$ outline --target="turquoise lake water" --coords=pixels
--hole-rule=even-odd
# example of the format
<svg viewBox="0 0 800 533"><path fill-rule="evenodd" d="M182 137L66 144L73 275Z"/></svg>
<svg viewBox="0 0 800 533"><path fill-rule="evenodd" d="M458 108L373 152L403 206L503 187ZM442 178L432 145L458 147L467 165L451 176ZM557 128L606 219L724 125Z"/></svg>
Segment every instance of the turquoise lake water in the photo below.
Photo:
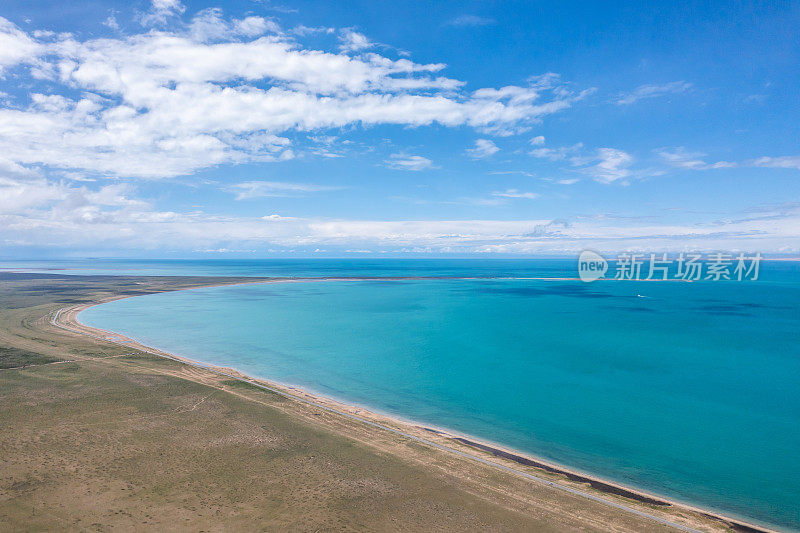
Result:
<svg viewBox="0 0 800 533"><path fill-rule="evenodd" d="M104 304L82 312L79 319L88 325L120 332L149 345L204 362L234 367L256 376L305 387L336 398L485 439L629 485L761 523L800 530L800 266L796 263L765 264L761 279L753 282L602 282L505 280L346 281L229 286L144 296ZM256 275L445 275L574 276L574 262L337 262L332 260L229 267L198 262L183 266L183 273L260 272ZM149 265L151 270L181 268Z"/></svg>

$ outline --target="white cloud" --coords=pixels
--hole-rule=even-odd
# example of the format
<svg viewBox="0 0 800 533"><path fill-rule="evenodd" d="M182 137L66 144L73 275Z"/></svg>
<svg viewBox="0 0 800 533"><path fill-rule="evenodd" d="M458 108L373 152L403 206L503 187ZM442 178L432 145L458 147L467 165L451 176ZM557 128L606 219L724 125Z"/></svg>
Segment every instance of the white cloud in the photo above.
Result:
<svg viewBox="0 0 800 533"><path fill-rule="evenodd" d="M466 150L467 155L475 159L487 158L495 154L500 150L493 141L486 139L476 139L474 147Z"/></svg>
<svg viewBox="0 0 800 533"><path fill-rule="evenodd" d="M530 141L529 141L531 145L536 146L544 145L545 141L545 137L540 135L541 136L536 136L530 139Z"/></svg>
<svg viewBox="0 0 800 533"><path fill-rule="evenodd" d="M520 191L516 189L508 189L504 191L497 191L492 193L492 196L504 198L525 199L535 199L540 197L540 194L531 192L526 192Z"/></svg>
<svg viewBox="0 0 800 533"><path fill-rule="evenodd" d="M701 152L688 152L684 147L679 147L671 150L667 149L662 149L656 152L669 164L674 167L696 170L702 170L726 168L732 168L737 166L736 162L720 161L713 163L707 163L702 159L707 155Z"/></svg>
<svg viewBox="0 0 800 533"><path fill-rule="evenodd" d="M3 70L21 63L32 62L43 52L43 46L28 35L7 19L0 17L0 75L2 75Z"/></svg>
<svg viewBox="0 0 800 533"><path fill-rule="evenodd" d="M495 20L474 15L461 15L447 22L446 25L461 27L470 27L490 25L495 23Z"/></svg>
<svg viewBox="0 0 800 533"><path fill-rule="evenodd" d="M178 0L152 0L150 9L145 13L141 14L140 21L143 25L162 25L167 23L168 19L182 14L185 10L185 6Z"/></svg>
<svg viewBox="0 0 800 533"><path fill-rule="evenodd" d="M61 186L48 182L43 179L21 181L0 176L0 214L20 214L29 208L43 205L63 197L65 191Z"/></svg>
<svg viewBox="0 0 800 533"><path fill-rule="evenodd" d="M304 193L337 190L339 187L323 186L310 184L286 182L264 181L249 181L231 185L228 190L236 194L235 200L242 200L263 197L282 197L302 195Z"/></svg>
<svg viewBox="0 0 800 533"><path fill-rule="evenodd" d="M791 168L800 170L800 155L796 156L762 157L749 162L752 166L761 167L784 168Z"/></svg>
<svg viewBox="0 0 800 533"><path fill-rule="evenodd" d="M244 36L251 37L263 34L267 32L280 33L280 28L276 22L259 16L248 16L243 19L234 21L234 27L236 32Z"/></svg>
<svg viewBox="0 0 800 533"><path fill-rule="evenodd" d="M635 162L632 155L620 149L604 147L587 154L583 149L582 142L569 146L553 148L543 147L544 139L534 138L535 142L533 144L541 147L533 149L529 153L535 157L554 161L565 161L579 172L589 176L598 182L606 184L617 183L627 185L631 179L661 174L653 170L636 172L631 168ZM557 183L564 184L573 184L578 180L572 179L562 179Z"/></svg>
<svg viewBox="0 0 800 533"><path fill-rule="evenodd" d="M528 171L516 170L508 170L504 171L489 171L488 174L493 175L521 175L529 177L533 177L536 175Z"/></svg>
<svg viewBox="0 0 800 533"><path fill-rule="evenodd" d="M215 249L201 249L193 250L194 252L205 253L218 253L222 254L229 253L255 253L258 251L254 249L236 249L220 248Z"/></svg>
<svg viewBox="0 0 800 533"><path fill-rule="evenodd" d="M388 168L398 170L419 171L432 168L432 161L424 157L415 155L392 154L389 159L384 162Z"/></svg>
<svg viewBox="0 0 800 533"><path fill-rule="evenodd" d="M633 164L633 157L624 151L612 148L601 148L597 150L594 160L597 162L583 168L583 171L601 183L610 183L619 181L624 182L633 175L629 167Z"/></svg>
<svg viewBox="0 0 800 533"><path fill-rule="evenodd" d="M691 88L692 84L682 81L673 82L661 85L642 85L638 87L631 93L620 94L614 102L619 105L628 105L638 102L639 100L658 97L670 94L675 94L684 92Z"/></svg>
<svg viewBox="0 0 800 533"><path fill-rule="evenodd" d="M101 23L112 30L119 30L120 27L116 19L116 12L112 9L111 12L104 22Z"/></svg>
<svg viewBox="0 0 800 533"><path fill-rule="evenodd" d="M554 148L549 148L543 147L534 149L529 152L533 157L547 159L551 161L558 161L563 160L578 153L583 147L582 143L578 143L571 146L566 146Z"/></svg>
<svg viewBox="0 0 800 533"><path fill-rule="evenodd" d="M193 41L201 43L233 39L239 37L255 37L269 32L277 34L281 33L281 29L275 21L258 16L250 16L243 19L235 19L229 20L223 17L223 11L219 8L207 8L196 14L192 19L189 25L189 32L192 37Z"/></svg>
<svg viewBox="0 0 800 533"><path fill-rule="evenodd" d="M278 4L274 4L269 0L253 0L262 5L265 9L281 13L298 13L300 9L290 7L283 5Z"/></svg>
<svg viewBox="0 0 800 533"><path fill-rule="evenodd" d="M181 13L185 11L185 7L181 4L180 0L151 0L152 9L156 11L161 11L176 12Z"/></svg>
<svg viewBox="0 0 800 533"><path fill-rule="evenodd" d="M13 180L3 178L0 182L0 241L5 247L32 244L60 249L97 250L107 249L236 250L264 250L281 248L310 252L318 248L341 250L414 251L440 253L573 253L585 248L587 240L598 250L670 251L727 249L731 250L799 252L800 248L787 249L786 243L800 243L800 208L796 205L779 206L742 217L682 224L624 217L580 217L567 221L544 218L521 220L351 220L289 217L276 215L257 217L211 215L200 212L182 213L156 210L148 203L132 198L132 190L119 184L89 188L39 179ZM513 190L501 192L493 198L494 205L508 198L529 198L528 193Z"/></svg>
<svg viewBox="0 0 800 533"><path fill-rule="evenodd" d="M777 157L765 156L740 162L720 161L709 163L705 161L706 154L701 152L691 152L682 147L678 147L671 149L663 148L656 151L669 165L681 168L695 170L702 170L744 167L781 168L797 169L800 170L800 156L781 156Z"/></svg>
<svg viewBox="0 0 800 533"><path fill-rule="evenodd" d="M289 33L299 36L304 36L316 34L332 34L336 32L336 29L332 27L326 27L322 26L318 27L309 27L301 24L294 27L289 30Z"/></svg>
<svg viewBox="0 0 800 533"><path fill-rule="evenodd" d="M29 106L0 105L0 153L17 165L36 165L124 177L170 177L221 164L278 161L295 157L288 135L292 132L384 124L417 127L437 124L447 127L465 126L504 135L524 130L544 116L565 109L588 93L571 93L552 75L532 79L529 85L479 89L471 93L461 91L464 82L434 75L445 67L442 63L421 64L405 59L391 59L371 52L357 56L303 48L283 34L272 21L259 17L227 20L217 8L200 12L187 25L175 24L176 29L147 32L135 35L81 41L72 36L34 38L4 19L0 27L7 46L0 48L1 65L32 64L31 76L45 77L53 88L48 95L32 94ZM170 17L183 11L182 3L166 1L154 3L152 11L171 25Z"/></svg>
<svg viewBox="0 0 800 533"><path fill-rule="evenodd" d="M132 190L128 185L122 184L105 185L95 189L90 189L84 186L77 187L65 182L56 182L42 178L19 178L15 179L0 177L0 223L4 220L17 221L21 228L32 229L51 222L63 221L68 226L71 222L82 223L111 222L112 218L122 213L139 212L150 208L148 203L130 197ZM12 225L7 230L13 234Z"/></svg>
<svg viewBox="0 0 800 533"><path fill-rule="evenodd" d="M37 170L25 167L15 162L1 156L0 157L0 176L11 177L37 177L41 174Z"/></svg>
<svg viewBox="0 0 800 533"><path fill-rule="evenodd" d="M338 39L341 41L340 50L347 52L357 52L372 47L373 44L364 34L348 29L342 31Z"/></svg>

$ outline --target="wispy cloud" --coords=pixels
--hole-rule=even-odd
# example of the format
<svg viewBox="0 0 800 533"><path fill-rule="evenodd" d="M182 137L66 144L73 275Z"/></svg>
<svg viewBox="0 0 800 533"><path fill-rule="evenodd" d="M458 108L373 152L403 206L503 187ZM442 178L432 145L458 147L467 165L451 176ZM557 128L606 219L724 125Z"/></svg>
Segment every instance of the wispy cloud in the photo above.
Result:
<svg viewBox="0 0 800 533"><path fill-rule="evenodd" d="M538 199L541 195L537 193L521 191L517 189L508 189L504 191L496 191L492 193L492 196L504 198L521 199Z"/></svg>
<svg viewBox="0 0 800 533"><path fill-rule="evenodd" d="M278 197L299 196L306 193L337 190L341 187L324 186L300 183L267 181L249 181L232 185L226 190L236 194L235 200L243 200L262 197Z"/></svg>
<svg viewBox="0 0 800 533"><path fill-rule="evenodd" d="M626 182L632 175L630 168L634 160L630 154L622 150L611 148L599 148L592 159L593 163L583 167L582 171L590 176L597 181L604 183L622 182Z"/></svg>
<svg viewBox="0 0 800 533"><path fill-rule="evenodd" d="M389 159L384 161L387 167L396 170L419 171L432 168L433 163L430 159L416 155L408 155L397 153L391 155Z"/></svg>
<svg viewBox="0 0 800 533"><path fill-rule="evenodd" d="M265 9L281 13L291 14L292 13L298 13L299 9L286 6L279 4L275 4L268 0L254 0L254 2L261 4Z"/></svg>
<svg viewBox="0 0 800 533"><path fill-rule="evenodd" d="M703 170L727 168L732 168L738 166L736 163L727 161L718 161L714 163L708 163L703 159L707 154L700 152L689 152L683 147L678 147L674 149L663 149L657 150L657 154L661 156L669 165L680 168L696 170Z"/></svg>
<svg viewBox="0 0 800 533"><path fill-rule="evenodd" d="M467 149L466 152L469 157L476 159L486 158L492 156L500 150L493 141L486 139L477 139L473 148Z"/></svg>
<svg viewBox="0 0 800 533"><path fill-rule="evenodd" d="M152 249L168 246L173 250L258 250L262 252L278 247L314 249L404 251L439 253L572 253L584 249L588 240L598 250L628 251L739 250L793 253L800 252L800 207L796 204L763 207L756 212L735 213L731 216L680 224L652 217L596 216L577 216L569 220L548 218L515 220L448 220L428 219L406 220L304 218L273 215L260 216L212 215L200 212L182 213L155 210L153 206L132 197L130 188L119 184L94 187L49 183L41 179L10 180L0 178L0 240L6 248L32 242L54 249ZM506 190L475 205L499 205L513 198L531 198L525 192Z"/></svg>
<svg viewBox="0 0 800 533"><path fill-rule="evenodd" d="M794 169L800 170L800 155L792 156L766 156L740 161L718 161L710 163L705 160L707 154L697 151L692 152L683 147L663 148L655 151L667 163L675 167L693 170L700 170L721 169L743 167L777 168Z"/></svg>
<svg viewBox="0 0 800 533"><path fill-rule="evenodd" d="M518 170L498 170L496 171L489 171L488 174L491 175L521 175L529 177L533 177L536 175L533 173L528 171Z"/></svg>
<svg viewBox="0 0 800 533"><path fill-rule="evenodd" d="M683 81L677 81L661 85L642 85L637 88L633 92L620 94L614 102L618 105L627 105L635 103L643 99L655 98L671 94L681 93L688 90L693 86L691 84Z"/></svg>
<svg viewBox="0 0 800 533"><path fill-rule="evenodd" d="M235 253L255 253L258 251L254 249L239 249L219 248L214 249L199 249L193 250L194 252L205 253L216 253L220 254Z"/></svg>
<svg viewBox="0 0 800 533"><path fill-rule="evenodd" d="M543 146L544 142L544 137L535 137L533 144L538 147L528 153L534 157L549 160L553 162L563 161L575 170L573 171L590 177L599 183L628 185L633 180L662 175L664 170L656 169L635 168L636 161L633 155L621 149L609 147L603 147L592 150L585 150L582 143L552 148ZM555 181L560 184L571 185L577 182L578 178L563 178Z"/></svg>
<svg viewBox="0 0 800 533"><path fill-rule="evenodd" d="M791 168L800 170L800 155L795 156L765 157L764 156L749 162L752 166L761 167L784 168Z"/></svg>
<svg viewBox="0 0 800 533"><path fill-rule="evenodd" d="M446 25L460 27L470 27L491 25L497 23L494 19L473 15L465 14L456 17L446 22Z"/></svg>
<svg viewBox="0 0 800 533"><path fill-rule="evenodd" d="M537 158L547 159L551 161L560 161L576 155L582 149L583 145L582 143L578 143L571 146L565 146L553 148L545 147L536 148L530 151L529 154ZM542 139L542 143L536 143L538 146L544 142L544 137L538 137L534 139Z"/></svg>
<svg viewBox="0 0 800 533"><path fill-rule="evenodd" d="M627 152L616 148L604 147L591 151L584 150L582 143L566 146L552 148L541 146L544 142L544 137L535 137L533 144L539 147L532 150L528 153L534 157L554 161L564 161L580 173L589 176L596 181L605 184L617 183L627 185L631 179L653 174L653 172L633 172L634 157ZM575 184L576 179L565 178L557 182L561 184Z"/></svg>

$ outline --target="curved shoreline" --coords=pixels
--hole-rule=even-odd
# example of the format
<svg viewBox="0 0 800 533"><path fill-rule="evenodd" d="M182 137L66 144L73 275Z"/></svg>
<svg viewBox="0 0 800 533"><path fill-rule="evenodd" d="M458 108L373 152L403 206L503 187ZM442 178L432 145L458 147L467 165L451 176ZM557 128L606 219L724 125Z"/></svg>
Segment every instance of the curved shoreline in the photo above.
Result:
<svg viewBox="0 0 800 533"><path fill-rule="evenodd" d="M183 357L139 343L134 339L118 333L88 326L77 319L78 314L84 310L101 304L142 295L116 295L90 303L58 309L52 317L51 324L64 330L120 345L199 368L262 388L281 395L416 441L431 447L503 470L685 531L697 531L692 528L565 484L557 481L564 480L577 484L586 484L599 493L618 497L654 507L685 509L718 522L736 531L775 531L765 526L758 525L711 510L694 506L576 470L554 462L489 441L429 424L418 422L368 407L317 393L306 388L248 375L229 367L222 367ZM579 278L532 278L439 276L435 277L408 276L404 277L347 277L254 279L250 281L228 282L169 290L163 292L173 292L203 288L249 284L358 281L449 280L507 280L511 279L553 281L579 280ZM555 477L555 481L485 458L486 454L520 465L531 467ZM443 444L415 434L415 430L420 430L442 438L447 442ZM455 448L447 444L454 444L467 450Z"/></svg>

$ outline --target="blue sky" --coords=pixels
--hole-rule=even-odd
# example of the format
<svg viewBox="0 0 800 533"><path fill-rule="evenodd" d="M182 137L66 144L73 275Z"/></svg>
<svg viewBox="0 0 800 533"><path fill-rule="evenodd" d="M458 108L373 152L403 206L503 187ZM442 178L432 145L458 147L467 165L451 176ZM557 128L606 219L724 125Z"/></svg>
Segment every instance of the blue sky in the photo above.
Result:
<svg viewBox="0 0 800 533"><path fill-rule="evenodd" d="M477 255L517 256L573 254L583 249L652 251L715 250L800 254L799 3L664 2L659 4L574 2L279 2L255 1L217 2L10 2L0 9L0 258L62 256L228 257L406 255Z"/></svg>

